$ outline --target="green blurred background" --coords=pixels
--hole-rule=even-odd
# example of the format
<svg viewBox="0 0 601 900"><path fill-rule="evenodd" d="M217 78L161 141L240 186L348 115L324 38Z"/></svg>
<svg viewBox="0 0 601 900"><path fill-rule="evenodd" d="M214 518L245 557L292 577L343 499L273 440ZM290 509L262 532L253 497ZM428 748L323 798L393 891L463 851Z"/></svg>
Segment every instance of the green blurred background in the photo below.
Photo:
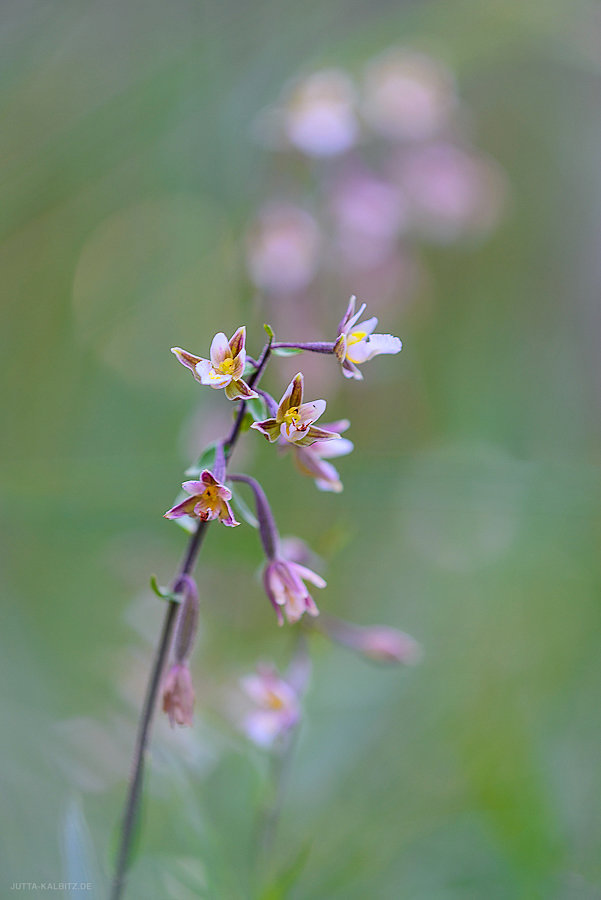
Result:
<svg viewBox="0 0 601 900"><path fill-rule="evenodd" d="M166 583L184 550L185 534L162 518L190 461L190 432L226 402L198 388L168 353L174 343L203 354L213 333L249 323L249 351L258 353L266 312L243 273L242 235L258 201L269 158L250 138L252 121L289 78L308 66L356 66L392 44L428 44L451 66L474 120L478 147L502 164L512 197L497 231L477 246L422 248L428 283L411 303L389 311L382 324L404 338L404 353L369 363L364 384L336 384L333 415L351 415L356 452L338 465L347 488L342 495L320 494L256 438L238 458L263 479L283 530L303 536L327 561L328 588L317 599L321 608L363 623L386 622L411 632L425 648L422 664L408 671L380 669L316 640L314 676L271 868L276 875L298 866L263 898L300 900L601 898L600 556L597 544L601 528L599 303L601 219L601 14L598 4L567 0L436 0L420 2L127 0L4 0L0 16L2 357L3 393L1 708L2 714L1 897L15 881L92 880L94 896L103 897L134 737L136 715L162 611L146 585L152 571ZM140 846L130 881L130 897L249 899L253 819L264 788L266 759L237 734L227 715L236 680L262 658L286 665L291 631L278 628L255 576L261 559L256 535L248 526L227 534L214 527L198 567L204 613L195 662L198 723L189 733L157 723ZM347 298L322 313L334 327ZM278 394L284 377L273 369L265 383Z"/></svg>

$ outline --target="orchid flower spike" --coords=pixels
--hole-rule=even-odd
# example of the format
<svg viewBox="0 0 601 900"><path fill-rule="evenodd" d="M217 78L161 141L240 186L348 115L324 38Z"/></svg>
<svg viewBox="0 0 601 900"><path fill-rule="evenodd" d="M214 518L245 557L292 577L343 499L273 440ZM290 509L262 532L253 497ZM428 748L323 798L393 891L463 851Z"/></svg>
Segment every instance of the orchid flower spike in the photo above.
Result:
<svg viewBox="0 0 601 900"><path fill-rule="evenodd" d="M391 335L377 334L373 333L378 323L378 319L374 317L357 324L366 307L364 302L356 313L356 296L351 296L345 315L338 326L338 336L333 349L342 367L343 376L361 381L363 377L357 366L380 354L395 354L401 351L402 345L400 339Z"/></svg>
<svg viewBox="0 0 601 900"><path fill-rule="evenodd" d="M236 526L240 524L235 519L229 503L233 494L227 487L217 481L212 473L205 469L200 473L200 480L185 481L182 485L183 489L191 496L170 509L164 514L164 518L173 519L188 515L206 522L218 518L225 526Z"/></svg>
<svg viewBox="0 0 601 900"><path fill-rule="evenodd" d="M318 616L319 612L313 599L304 583L305 579L321 589L326 586L325 580L309 568L278 556L268 562L265 568L263 577L265 589L269 599L277 614L278 624L282 625L284 621L284 612L289 623L293 624L299 620L305 612L312 616Z"/></svg>
<svg viewBox="0 0 601 900"><path fill-rule="evenodd" d="M170 348L180 362L192 371L194 378L202 384L216 389L225 388L226 396L231 400L254 398L258 396L242 378L246 362L246 353L245 348L246 330L245 326L240 326L229 341L224 333L220 332L215 335L211 344L210 353L210 359L200 358L178 347Z"/></svg>
<svg viewBox="0 0 601 900"><path fill-rule="evenodd" d="M259 422L254 422L250 427L263 433L269 442L276 442L280 436L287 441L298 446L309 446L317 441L326 441L340 438L339 434L316 427L312 424L324 413L326 406L326 401L322 399L306 403L302 403L303 387L304 382L302 373L297 373L290 383L279 404L275 417Z"/></svg>
<svg viewBox="0 0 601 900"><path fill-rule="evenodd" d="M337 441L317 441L309 447L301 446L294 446L294 456L298 469L304 474L315 479L315 484L320 491L340 492L344 489L338 472L332 464L325 460L346 455L354 449L353 443L344 437ZM339 433L346 431L350 424L348 420L342 420L326 425L328 431Z"/></svg>
<svg viewBox="0 0 601 900"><path fill-rule="evenodd" d="M257 668L258 673L241 678L241 686L255 708L247 714L243 722L243 730L252 741L259 746L268 748L298 723L300 716L300 705L298 693L290 683L281 677L273 666L262 665Z"/></svg>

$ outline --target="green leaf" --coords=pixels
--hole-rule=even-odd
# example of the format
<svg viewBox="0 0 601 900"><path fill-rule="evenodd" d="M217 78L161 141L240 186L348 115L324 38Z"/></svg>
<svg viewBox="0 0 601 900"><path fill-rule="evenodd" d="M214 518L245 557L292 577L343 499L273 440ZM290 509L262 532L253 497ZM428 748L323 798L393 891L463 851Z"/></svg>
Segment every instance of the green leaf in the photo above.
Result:
<svg viewBox="0 0 601 900"><path fill-rule="evenodd" d="M261 421L267 418L267 412L265 403L262 397L255 398L252 398L247 401L247 408L254 421Z"/></svg>
<svg viewBox="0 0 601 900"><path fill-rule="evenodd" d="M255 420L252 414L248 410L244 416L241 423L240 429L240 433L244 433L248 431Z"/></svg>
<svg viewBox="0 0 601 900"><path fill-rule="evenodd" d="M252 527L256 529L259 527L258 520L250 508L242 498L237 489L230 487L232 491L232 499L237 510L242 518Z"/></svg>
<svg viewBox="0 0 601 900"><path fill-rule="evenodd" d="M180 603L182 599L180 595L170 591L168 588L159 586L157 581L156 576L152 575L150 579L150 586L154 593L161 599L170 602Z"/></svg>
<svg viewBox="0 0 601 900"><path fill-rule="evenodd" d="M266 323L265 323L263 327L268 336L272 339L276 338L275 337L275 334L270 324Z"/></svg>
<svg viewBox="0 0 601 900"><path fill-rule="evenodd" d="M185 475L191 477L198 476L205 468L210 470L214 467L216 455L217 440L207 446L194 464L185 470Z"/></svg>
<svg viewBox="0 0 601 900"><path fill-rule="evenodd" d="M306 865L312 846L312 838L303 845L298 853L287 867L263 890L259 896L259 900L285 900L294 886L298 881L301 874Z"/></svg>
<svg viewBox="0 0 601 900"><path fill-rule="evenodd" d="M296 355L303 352L302 348L276 348L272 351L274 355L282 357L287 357L291 356Z"/></svg>
<svg viewBox="0 0 601 900"><path fill-rule="evenodd" d="M164 599L167 592L167 589L158 585L157 578L153 573L150 578L150 586L153 591L159 598Z"/></svg>

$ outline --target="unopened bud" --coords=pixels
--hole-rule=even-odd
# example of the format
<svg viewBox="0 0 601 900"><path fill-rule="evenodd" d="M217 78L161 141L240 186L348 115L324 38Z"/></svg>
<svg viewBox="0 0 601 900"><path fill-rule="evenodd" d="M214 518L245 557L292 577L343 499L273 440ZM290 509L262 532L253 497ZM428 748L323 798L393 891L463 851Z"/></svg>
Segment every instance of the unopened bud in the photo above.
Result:
<svg viewBox="0 0 601 900"><path fill-rule="evenodd" d="M193 721L194 693L190 671L186 663L177 663L172 665L164 679L162 687L162 707L164 712L168 714L171 726L177 724L191 726Z"/></svg>

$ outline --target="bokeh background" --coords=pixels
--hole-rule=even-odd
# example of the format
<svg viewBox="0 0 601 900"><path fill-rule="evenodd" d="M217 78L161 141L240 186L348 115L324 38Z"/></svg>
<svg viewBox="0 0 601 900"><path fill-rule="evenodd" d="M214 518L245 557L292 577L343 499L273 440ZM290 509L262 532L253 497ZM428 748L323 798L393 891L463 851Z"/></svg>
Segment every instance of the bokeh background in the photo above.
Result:
<svg viewBox="0 0 601 900"><path fill-rule="evenodd" d="M292 184L320 203L318 166L267 146L257 136L262 110L277 102L290 79L315 69L338 66L359 80L367 62L393 45L424 50L452 71L470 144L495 165L504 185L503 208L488 233L446 241L411 238L412 275L396 292L361 274L361 295L404 342L403 353L368 363L364 384L345 383L334 365L308 374L310 394L329 397L332 416L351 415L356 452L340 462L344 494L321 494L265 443L249 436L237 460L262 477L283 531L300 535L322 556L329 587L316 598L323 609L362 623L385 622L412 633L425 648L422 663L410 669L379 668L318 638L313 645L314 673L279 832L261 889L252 887L253 823L265 789L267 756L247 743L231 719L238 679L263 658L285 665L291 649L291 631L277 628L256 576L261 552L253 529L211 529L198 569L204 615L194 663L198 714L195 729L174 731L157 721L140 844L130 881L130 897L292 900L601 898L600 533L601 529L599 300L601 215L601 14L597 4L572 0L472 0L271 2L4 0L0 16L2 371L2 558L0 894L8 897L13 881L92 881L94 896L105 896L140 701L162 610L147 586L151 572L167 583L183 550L186 535L162 517L201 441L216 438L229 420L224 399L199 388L168 352L175 343L202 355L213 333L248 323L250 352L258 352L266 318L304 323L317 314L321 327L334 330L346 303L353 272L334 260L323 287L278 300L251 282L245 260L249 224L274 190ZM278 395L292 364L283 359L264 383Z"/></svg>

